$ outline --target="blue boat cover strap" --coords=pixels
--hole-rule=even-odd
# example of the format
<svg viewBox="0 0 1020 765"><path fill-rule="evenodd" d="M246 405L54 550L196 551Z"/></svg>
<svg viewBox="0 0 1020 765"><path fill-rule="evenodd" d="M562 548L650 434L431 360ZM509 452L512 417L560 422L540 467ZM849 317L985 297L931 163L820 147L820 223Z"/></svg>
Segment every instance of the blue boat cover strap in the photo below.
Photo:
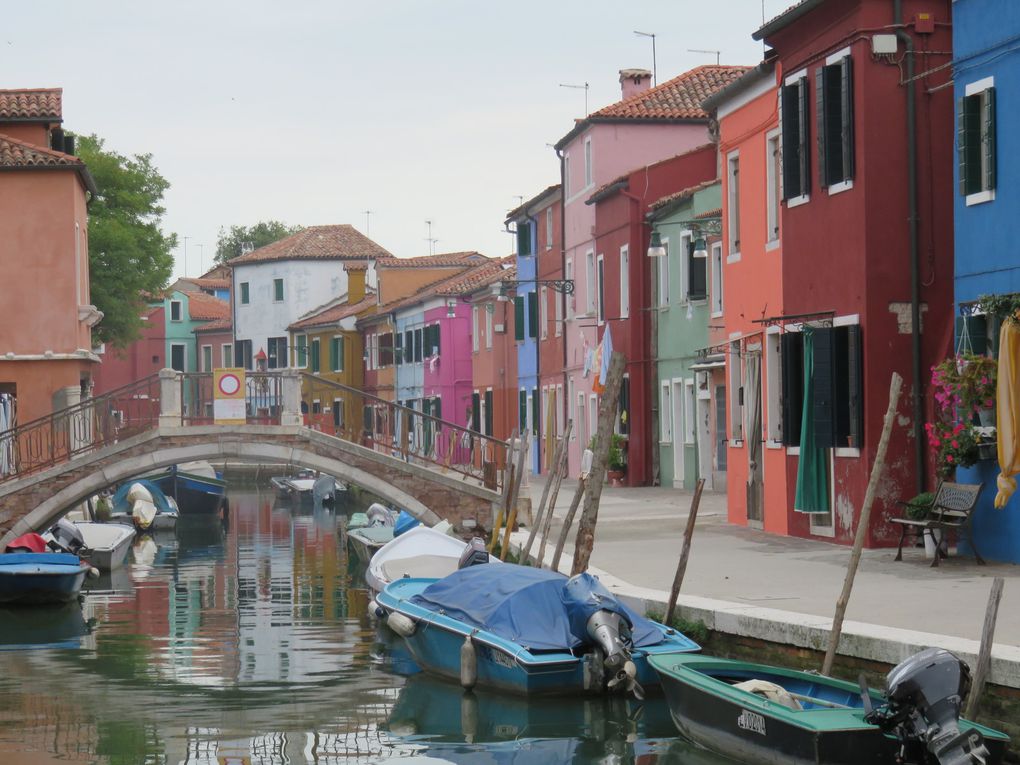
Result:
<svg viewBox="0 0 1020 765"><path fill-rule="evenodd" d="M602 609L620 614L631 625L634 645L638 647L661 643L664 635L655 625L624 605L594 577L586 573L570 579L558 573L524 566L492 566L483 565L465 568L435 582L410 599L412 603L458 620L533 650L569 650L590 641L586 633L587 619L596 611Z"/></svg>

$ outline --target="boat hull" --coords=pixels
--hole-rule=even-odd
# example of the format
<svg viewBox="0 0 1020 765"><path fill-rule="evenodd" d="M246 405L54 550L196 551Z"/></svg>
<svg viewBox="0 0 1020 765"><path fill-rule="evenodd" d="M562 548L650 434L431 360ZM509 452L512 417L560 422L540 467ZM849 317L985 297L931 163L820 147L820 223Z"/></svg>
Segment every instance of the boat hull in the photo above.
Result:
<svg viewBox="0 0 1020 765"><path fill-rule="evenodd" d="M65 603L77 598L89 569L76 556L57 553L10 553L0 556L0 603L11 605L29 605Z"/></svg>
<svg viewBox="0 0 1020 765"><path fill-rule="evenodd" d="M171 471L162 476L148 478L154 483L168 496L173 497L176 501L181 515L200 515L211 516L219 513L225 501L226 484L223 480L176 471Z"/></svg>
<svg viewBox="0 0 1020 765"><path fill-rule="evenodd" d="M135 534L135 528L126 524L104 524L84 523L80 522L76 524L84 536L86 547L80 552L80 556L101 572L108 572L120 567L123 563L131 547ZM106 545L93 544L91 528L96 528L100 530L109 530L111 538ZM121 531L118 536L113 531Z"/></svg>

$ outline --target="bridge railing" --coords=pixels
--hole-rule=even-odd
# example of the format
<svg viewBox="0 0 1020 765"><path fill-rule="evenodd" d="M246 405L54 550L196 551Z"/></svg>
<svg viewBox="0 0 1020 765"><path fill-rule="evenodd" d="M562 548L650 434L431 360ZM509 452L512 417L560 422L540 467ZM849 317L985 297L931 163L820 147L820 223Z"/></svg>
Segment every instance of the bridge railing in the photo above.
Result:
<svg viewBox="0 0 1020 765"><path fill-rule="evenodd" d="M107 445L148 430L158 425L160 412L160 381L155 374L97 397L86 399L74 405L0 433L0 483L35 473Z"/></svg>
<svg viewBox="0 0 1020 765"><path fill-rule="evenodd" d="M306 423L309 427L406 461L430 465L477 480L490 489L501 490L509 449L507 443L445 420L429 412L401 405L355 388L308 373L302 373L301 410Z"/></svg>
<svg viewBox="0 0 1020 765"><path fill-rule="evenodd" d="M282 386L282 379L279 373L249 371L245 374L247 423L273 425L280 424L283 407ZM197 425L212 424L214 420L214 385L212 372L179 373L181 389L181 422L185 425Z"/></svg>

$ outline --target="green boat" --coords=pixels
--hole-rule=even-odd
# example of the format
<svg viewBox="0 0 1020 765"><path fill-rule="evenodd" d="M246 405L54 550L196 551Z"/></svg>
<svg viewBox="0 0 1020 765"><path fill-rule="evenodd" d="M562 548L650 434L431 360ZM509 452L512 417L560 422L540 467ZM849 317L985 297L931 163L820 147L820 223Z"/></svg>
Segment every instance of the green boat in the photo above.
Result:
<svg viewBox="0 0 1020 765"><path fill-rule="evenodd" d="M745 763L843 765L914 763L936 765L989 765L1001 762L1009 739L1005 734L959 718L959 710L969 688L969 669L956 656L940 649L927 649L903 662L888 674L886 693L804 671L696 654L650 655L649 664L659 673L671 715L681 734L697 744Z"/></svg>

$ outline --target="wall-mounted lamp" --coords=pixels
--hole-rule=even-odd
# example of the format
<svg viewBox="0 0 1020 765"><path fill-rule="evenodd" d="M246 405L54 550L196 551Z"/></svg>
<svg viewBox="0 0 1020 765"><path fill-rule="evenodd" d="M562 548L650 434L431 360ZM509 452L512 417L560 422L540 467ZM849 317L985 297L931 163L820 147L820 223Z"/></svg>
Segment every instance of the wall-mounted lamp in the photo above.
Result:
<svg viewBox="0 0 1020 765"><path fill-rule="evenodd" d="M485 310L490 314L495 314L495 303L490 301L485 303Z"/></svg>
<svg viewBox="0 0 1020 765"><path fill-rule="evenodd" d="M694 242L692 255L696 258L707 258L708 254L706 241L704 237L699 235Z"/></svg>
<svg viewBox="0 0 1020 765"><path fill-rule="evenodd" d="M653 230L651 234L649 246L647 252L647 257L665 257L667 254L665 246L663 244L661 236L658 230Z"/></svg>
<svg viewBox="0 0 1020 765"><path fill-rule="evenodd" d="M449 299L446 301L447 311L447 318L453 318L456 316L457 300L455 299Z"/></svg>

